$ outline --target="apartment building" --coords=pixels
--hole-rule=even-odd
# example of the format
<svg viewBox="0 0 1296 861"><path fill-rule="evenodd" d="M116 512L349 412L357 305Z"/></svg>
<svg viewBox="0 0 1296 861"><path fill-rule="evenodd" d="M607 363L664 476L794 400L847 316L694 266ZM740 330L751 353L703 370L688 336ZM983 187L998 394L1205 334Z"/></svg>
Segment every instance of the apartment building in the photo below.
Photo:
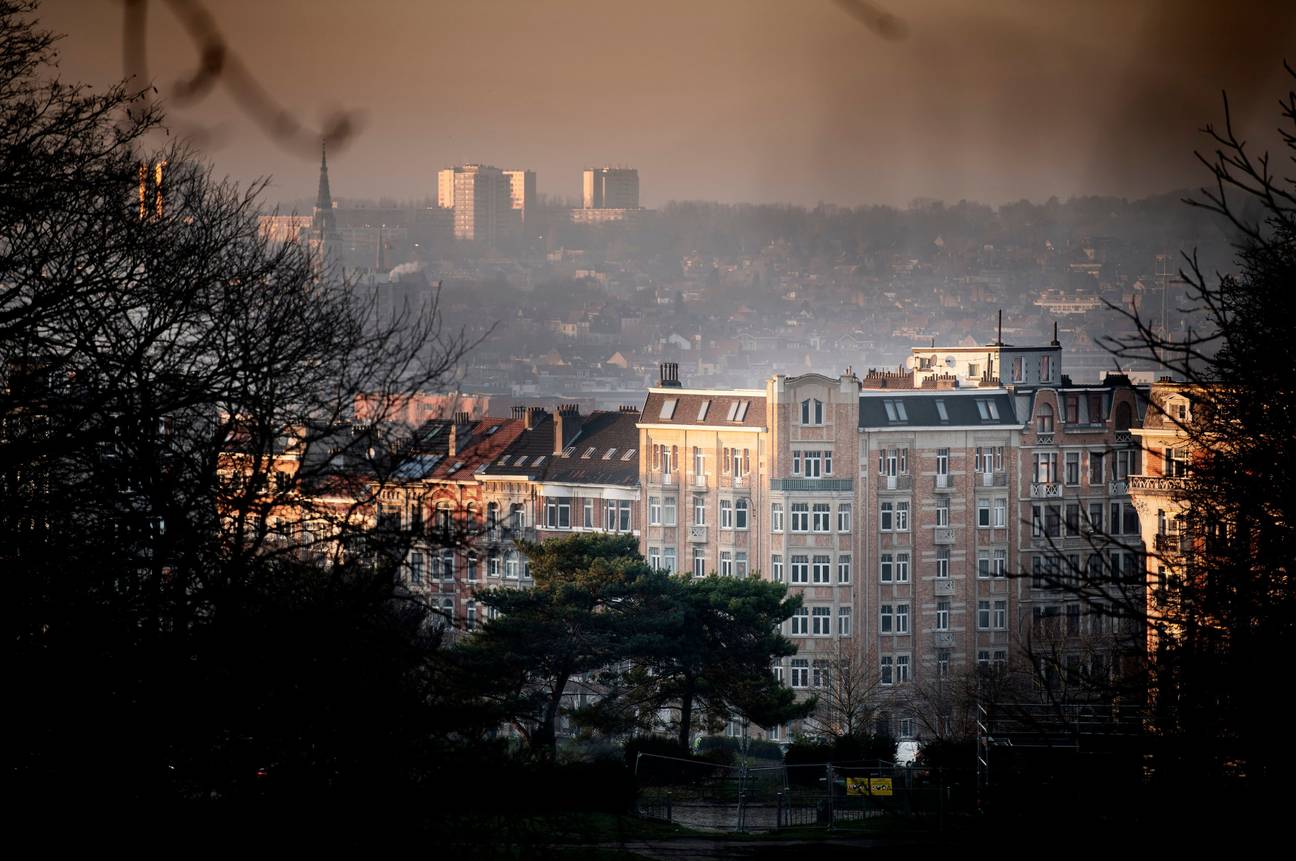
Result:
<svg viewBox="0 0 1296 861"><path fill-rule="evenodd" d="M687 571L698 577L711 573L742 577L756 575L768 553L769 530L759 514L767 509L769 425L766 390L708 390L683 388L676 363L663 363L659 385L650 388L639 421L639 473L646 508L640 544L649 563L668 571Z"/></svg>
<svg viewBox="0 0 1296 861"><path fill-rule="evenodd" d="M1141 623L1131 610L1143 602L1142 528L1140 515L1129 492L1129 476L1140 473L1140 448L1136 432L1143 410L1140 393L1124 375L1108 375L1101 385L1073 386L1065 376L1057 383L1017 388L1018 409L1026 420L1018 453L1021 481L1017 489L1021 529L1019 547L1024 588L1018 625L1023 649L1036 664L1036 673L1055 694L1071 700L1089 689L1105 687L1112 675L1122 671L1122 640L1139 635Z"/></svg>

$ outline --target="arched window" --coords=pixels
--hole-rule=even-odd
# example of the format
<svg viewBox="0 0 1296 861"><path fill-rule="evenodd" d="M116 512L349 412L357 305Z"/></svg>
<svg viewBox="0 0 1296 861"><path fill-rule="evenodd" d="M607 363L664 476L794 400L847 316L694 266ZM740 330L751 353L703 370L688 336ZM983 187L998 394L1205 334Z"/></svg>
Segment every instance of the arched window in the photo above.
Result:
<svg viewBox="0 0 1296 861"><path fill-rule="evenodd" d="M1046 403L1040 405L1037 415L1037 433L1052 433L1054 429L1054 412L1052 406Z"/></svg>
<svg viewBox="0 0 1296 861"><path fill-rule="evenodd" d="M806 399L801 402L801 425L823 425L823 402L817 399Z"/></svg>

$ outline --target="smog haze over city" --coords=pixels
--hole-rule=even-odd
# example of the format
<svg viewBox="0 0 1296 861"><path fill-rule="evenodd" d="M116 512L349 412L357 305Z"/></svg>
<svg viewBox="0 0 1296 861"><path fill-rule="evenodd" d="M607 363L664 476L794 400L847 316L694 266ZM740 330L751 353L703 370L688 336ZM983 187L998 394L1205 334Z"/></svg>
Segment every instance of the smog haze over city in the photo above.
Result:
<svg viewBox="0 0 1296 861"><path fill-rule="evenodd" d="M1296 175L1296 9L1291 0L271 0L0 0L0 564L13 595L15 777L43 839L86 811L82 831L186 839L271 833L326 840L432 835L445 858L843 857L870 849L960 844L1100 849L1129 834L1154 851L1281 827L1296 761L1272 667L1296 645L1296 450Z"/></svg>

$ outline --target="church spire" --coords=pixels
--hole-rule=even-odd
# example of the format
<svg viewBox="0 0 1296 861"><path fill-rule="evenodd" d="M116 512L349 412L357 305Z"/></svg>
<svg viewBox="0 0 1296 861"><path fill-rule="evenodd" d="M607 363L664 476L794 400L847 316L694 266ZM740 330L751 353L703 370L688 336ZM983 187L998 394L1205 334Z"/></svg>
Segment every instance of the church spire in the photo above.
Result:
<svg viewBox="0 0 1296 861"><path fill-rule="evenodd" d="M315 213L317 218L321 210L332 215L333 207L333 196L328 187L328 142L320 138L320 194L315 196Z"/></svg>

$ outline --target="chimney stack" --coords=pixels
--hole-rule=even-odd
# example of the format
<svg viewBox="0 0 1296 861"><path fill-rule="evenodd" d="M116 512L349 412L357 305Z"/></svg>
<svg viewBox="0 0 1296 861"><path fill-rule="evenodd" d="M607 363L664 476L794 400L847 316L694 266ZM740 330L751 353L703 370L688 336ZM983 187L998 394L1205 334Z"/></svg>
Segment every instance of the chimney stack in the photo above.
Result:
<svg viewBox="0 0 1296 861"><path fill-rule="evenodd" d="M678 370L678 363L674 362L664 362L660 364L660 387L681 387Z"/></svg>
<svg viewBox="0 0 1296 861"><path fill-rule="evenodd" d="M557 409L554 418L553 441L553 452L555 456L560 455L565 449L569 440L574 437L577 430L580 426L578 404L560 404Z"/></svg>
<svg viewBox="0 0 1296 861"><path fill-rule="evenodd" d="M525 412L524 416L525 422L525 429L529 431L535 428L539 421L539 417L546 412L542 408L534 406L525 407Z"/></svg>
<svg viewBox="0 0 1296 861"><path fill-rule="evenodd" d="M1053 336L1051 346L1059 346L1060 344L1058 337L1058 323L1054 320L1053 329Z"/></svg>
<svg viewBox="0 0 1296 861"><path fill-rule="evenodd" d="M470 413L465 411L454 413L454 424L461 426L467 426L470 422Z"/></svg>
<svg viewBox="0 0 1296 861"><path fill-rule="evenodd" d="M452 420L449 429L447 457L452 458L457 455L458 447L458 435L457 431L458 423Z"/></svg>
<svg viewBox="0 0 1296 861"><path fill-rule="evenodd" d="M511 409L511 417L515 420L520 420L524 418L525 411L525 407L520 405L514 405Z"/></svg>

